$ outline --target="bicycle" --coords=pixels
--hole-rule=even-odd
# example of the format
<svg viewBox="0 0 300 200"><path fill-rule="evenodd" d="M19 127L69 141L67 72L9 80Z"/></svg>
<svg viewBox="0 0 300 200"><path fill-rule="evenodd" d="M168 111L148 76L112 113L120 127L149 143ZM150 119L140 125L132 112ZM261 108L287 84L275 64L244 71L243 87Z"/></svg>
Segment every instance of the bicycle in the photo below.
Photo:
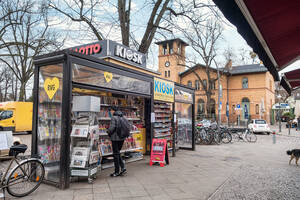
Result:
<svg viewBox="0 0 300 200"><path fill-rule="evenodd" d="M11 160L4 174L0 170L0 192L2 189L2 195L0 194L0 198L5 198L5 188L9 194L15 197L23 197L28 195L36 190L40 185L44 178L45 172L44 165L39 159L35 158L31 158L20 161L19 162L17 158L18 154L23 153L27 150L27 145L24 144L16 145L10 148L10 152ZM14 161L17 165L11 170L10 170Z"/></svg>
<svg viewBox="0 0 300 200"><path fill-rule="evenodd" d="M239 132L232 133L232 137L234 140L235 141L241 141L239 140L247 141L253 143L257 141L257 137L251 130L247 128L246 130L241 133L237 133Z"/></svg>

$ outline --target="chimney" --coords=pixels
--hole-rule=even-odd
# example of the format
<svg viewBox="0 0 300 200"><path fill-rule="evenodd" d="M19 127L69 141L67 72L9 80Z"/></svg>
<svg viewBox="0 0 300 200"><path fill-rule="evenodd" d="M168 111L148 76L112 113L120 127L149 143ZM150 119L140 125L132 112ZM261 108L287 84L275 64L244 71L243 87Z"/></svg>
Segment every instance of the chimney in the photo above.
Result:
<svg viewBox="0 0 300 200"><path fill-rule="evenodd" d="M226 68L229 72L232 68L232 61L230 58L229 60L225 66L225 70Z"/></svg>

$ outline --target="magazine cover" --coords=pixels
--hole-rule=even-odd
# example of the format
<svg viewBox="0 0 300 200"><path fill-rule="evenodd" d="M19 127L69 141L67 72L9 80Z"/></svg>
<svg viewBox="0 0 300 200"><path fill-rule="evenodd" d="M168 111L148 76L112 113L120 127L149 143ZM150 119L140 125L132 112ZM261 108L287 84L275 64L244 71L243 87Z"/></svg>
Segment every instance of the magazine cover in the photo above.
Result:
<svg viewBox="0 0 300 200"><path fill-rule="evenodd" d="M99 152L97 151L93 151L92 153L91 151L89 162L90 164L97 163L99 158Z"/></svg>
<svg viewBox="0 0 300 200"><path fill-rule="evenodd" d="M72 156L71 164L70 167L85 168L86 163L87 159L86 157L80 156Z"/></svg>
<svg viewBox="0 0 300 200"><path fill-rule="evenodd" d="M89 154L89 148L85 147L74 147L73 150L72 155L75 156L83 156L87 158Z"/></svg>
<svg viewBox="0 0 300 200"><path fill-rule="evenodd" d="M71 131L71 136L76 137L82 137L87 138L88 136L89 130L89 126L87 125L73 125L72 132Z"/></svg>

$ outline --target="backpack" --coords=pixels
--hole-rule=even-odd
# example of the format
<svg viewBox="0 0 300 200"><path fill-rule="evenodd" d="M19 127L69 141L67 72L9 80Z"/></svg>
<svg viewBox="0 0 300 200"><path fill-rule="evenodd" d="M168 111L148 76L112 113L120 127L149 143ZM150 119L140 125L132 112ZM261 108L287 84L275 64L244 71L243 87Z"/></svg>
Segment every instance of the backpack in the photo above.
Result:
<svg viewBox="0 0 300 200"><path fill-rule="evenodd" d="M119 121L118 119L117 129L117 132L118 136L122 139L124 139L130 136L130 132L131 126L127 119L123 117L118 117Z"/></svg>

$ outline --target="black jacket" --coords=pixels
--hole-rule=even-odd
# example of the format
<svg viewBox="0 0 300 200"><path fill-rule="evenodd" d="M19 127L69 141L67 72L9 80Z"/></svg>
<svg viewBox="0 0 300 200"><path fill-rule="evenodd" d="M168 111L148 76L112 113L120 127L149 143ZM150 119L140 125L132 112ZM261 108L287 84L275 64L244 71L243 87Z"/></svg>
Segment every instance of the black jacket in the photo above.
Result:
<svg viewBox="0 0 300 200"><path fill-rule="evenodd" d="M116 111L115 113L114 111L113 117L111 119L110 126L107 131L108 134L112 142L113 141L121 141L125 139L122 139L118 136L117 131L117 126L120 122L120 117L124 116L122 115L124 114L120 111Z"/></svg>

